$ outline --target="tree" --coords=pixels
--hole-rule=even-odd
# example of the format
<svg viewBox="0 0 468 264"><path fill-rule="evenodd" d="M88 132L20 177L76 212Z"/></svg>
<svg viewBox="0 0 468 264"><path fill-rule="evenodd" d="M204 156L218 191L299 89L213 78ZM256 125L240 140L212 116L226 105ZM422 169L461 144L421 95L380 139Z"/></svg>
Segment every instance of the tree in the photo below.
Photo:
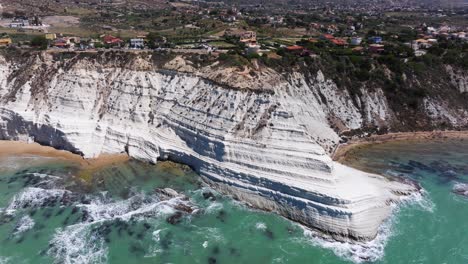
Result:
<svg viewBox="0 0 468 264"><path fill-rule="evenodd" d="M48 40L44 37L46 36L35 36L31 41L31 46L42 49L43 50L47 49L48 45Z"/></svg>

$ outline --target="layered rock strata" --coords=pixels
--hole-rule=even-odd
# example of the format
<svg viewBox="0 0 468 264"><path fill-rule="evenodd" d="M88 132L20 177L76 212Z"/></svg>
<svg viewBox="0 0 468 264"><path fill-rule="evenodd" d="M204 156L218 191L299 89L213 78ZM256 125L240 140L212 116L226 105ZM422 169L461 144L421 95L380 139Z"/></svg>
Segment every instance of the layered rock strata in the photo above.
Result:
<svg viewBox="0 0 468 264"><path fill-rule="evenodd" d="M42 144L79 153L88 158L95 157L103 153L117 153L126 152L133 158L150 162L167 159L190 165L213 187L248 203L257 208L275 212L340 239L372 240L376 235L379 225L390 215L392 204L417 191L415 187L379 176L362 172L334 162L329 156L341 139L331 125L346 129L358 129L366 122L384 122L394 116L380 91L365 92L361 110L357 108L346 91L340 90L320 72L311 78L295 72L285 77L271 70L260 72L261 80L241 77L226 78L219 69L196 69L179 57L157 66L150 54L136 57L124 63L115 61L111 58L101 59L84 56L76 56L70 59L58 60L45 53L35 55L20 63L0 57L0 138L11 140L33 140ZM246 89L250 85L254 85L263 89ZM226 69L227 74L236 74Z"/></svg>

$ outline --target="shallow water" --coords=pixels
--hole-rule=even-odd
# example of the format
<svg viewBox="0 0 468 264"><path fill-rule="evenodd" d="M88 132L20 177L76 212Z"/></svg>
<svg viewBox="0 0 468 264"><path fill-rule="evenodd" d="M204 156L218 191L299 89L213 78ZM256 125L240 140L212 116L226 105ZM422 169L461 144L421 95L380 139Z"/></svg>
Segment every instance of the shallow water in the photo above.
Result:
<svg viewBox="0 0 468 264"><path fill-rule="evenodd" d="M64 161L35 157L10 157L0 159L0 253L0 263L344 263L361 262L368 259L376 263L468 263L468 201L450 192L454 184L468 181L468 142L451 141L440 143L394 143L363 148L353 153L354 159L349 162L358 167L390 175L410 177L420 182L427 193L425 197L396 209L397 214L383 226L377 240L368 244L354 245L320 240L311 232L279 216L250 209L205 187L194 173L182 166L166 163L153 166L133 161L111 166L92 172L91 182L82 182L80 168ZM176 197L164 199L154 189L169 187L180 193ZM191 213L179 213L181 204L196 209ZM214 198L204 197L210 192L214 193Z"/></svg>

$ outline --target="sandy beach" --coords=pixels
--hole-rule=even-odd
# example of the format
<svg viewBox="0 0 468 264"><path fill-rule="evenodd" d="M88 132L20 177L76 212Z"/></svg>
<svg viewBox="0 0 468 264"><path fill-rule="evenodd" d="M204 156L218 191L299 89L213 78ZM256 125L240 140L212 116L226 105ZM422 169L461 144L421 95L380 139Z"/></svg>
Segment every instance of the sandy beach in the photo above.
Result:
<svg viewBox="0 0 468 264"><path fill-rule="evenodd" d="M352 139L346 143L339 145L332 156L333 160L340 162L345 160L347 155L351 150L369 145L386 143L389 142L407 141L409 142L413 141L432 140L444 140L453 139L468 140L468 131L430 131L426 132L406 132L392 133L381 135L374 135L367 137Z"/></svg>
<svg viewBox="0 0 468 264"><path fill-rule="evenodd" d="M85 159L79 155L71 153L72 152L62 150L58 150L51 147L45 146L35 143L30 143L18 141L4 141L0 140L0 158L2 157L18 155L34 155L53 158L62 159L75 163L79 164L81 168L88 170L93 170L101 167L110 165L116 163L127 161L130 158L125 154L103 154L97 158L91 159Z"/></svg>

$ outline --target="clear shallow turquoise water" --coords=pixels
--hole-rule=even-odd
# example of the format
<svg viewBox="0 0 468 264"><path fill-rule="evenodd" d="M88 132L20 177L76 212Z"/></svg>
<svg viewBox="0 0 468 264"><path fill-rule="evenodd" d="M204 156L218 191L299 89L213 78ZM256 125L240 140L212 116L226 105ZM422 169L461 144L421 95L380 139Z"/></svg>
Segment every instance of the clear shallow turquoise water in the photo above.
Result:
<svg viewBox="0 0 468 264"><path fill-rule="evenodd" d="M453 141L427 143L418 142L377 145L356 151L350 163L357 167L389 175L403 175L419 181L427 193L425 198L397 209L395 216L384 225L377 241L363 245L355 245L327 242L314 237L310 232L291 222L273 214L252 210L228 198L215 193L216 201L203 198L203 193L210 190L201 185L196 175L190 171L164 164L153 166L132 161L103 169L94 174L91 187L82 184L74 175L79 175L79 169L64 161L34 157L11 157L0 161L0 263L350 263L368 258L374 263L468 263L468 200L454 194L450 191L456 182L468 182L468 142ZM183 215L178 223L174 225L167 222L167 218L174 215L177 200L161 201L153 189L169 187L188 196L192 204L199 209L196 213Z"/></svg>

